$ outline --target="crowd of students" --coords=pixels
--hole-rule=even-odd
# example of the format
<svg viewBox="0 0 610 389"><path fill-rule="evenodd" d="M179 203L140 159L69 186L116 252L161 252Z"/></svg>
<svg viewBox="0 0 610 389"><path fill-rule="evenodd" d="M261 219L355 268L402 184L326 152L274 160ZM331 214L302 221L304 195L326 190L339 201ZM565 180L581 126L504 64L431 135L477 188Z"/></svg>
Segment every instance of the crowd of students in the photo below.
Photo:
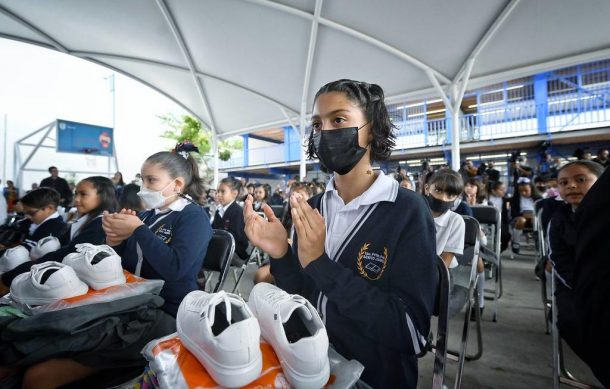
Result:
<svg viewBox="0 0 610 389"><path fill-rule="evenodd" d="M465 223L461 215L472 215L471 205L488 204L499 208L503 213L502 245L504 250L512 239L512 250L518 253L521 231L531 225L542 185L536 184L523 160L515 160L515 192L510 199L493 166L477 169L467 162L459 173L447 168L427 171L415 182L405 174L387 175L373 168L373 163L388 160L394 145L394 128L387 110L382 89L378 85L350 80L340 80L324 85L315 96L307 149L309 158L318 158L323 169L332 175L328 183L290 181L286 188L252 184L232 177L223 178L216 189L207 191L192 153L198 150L188 142L179 144L174 151L154 153L141 166L141 187L125 183L119 174L112 179L91 176L77 183L74 195L76 217L67 224L57 211L60 204L69 204L70 196L48 186L58 185L56 167L48 184L21 197L22 210L28 220L23 246L29 250L40 238L51 235L59 238L62 248L0 275L0 294L7 293L14 278L30 269L32 265L50 260L59 262L80 243L108 244L121 256L124 269L144 278L164 280L159 320L164 323L137 341L142 342L174 332L177 308L186 294L199 288L197 281L213 228L228 230L236 241L234 265L247 259L253 246L259 248L271 258L257 272L255 282L273 282L286 291L306 297L319 310L333 347L346 358L359 360L365 367L361 380L373 387L417 387L417 355L425 349L437 292L436 256L440 256L449 269L453 269L464 250ZM566 204L553 216L550 229L551 259L566 285L557 293L567 296L577 263L573 239L576 222L572 221L573 213L603 170L599 162L573 162L558 169L558 178L544 184L548 196L556 189ZM120 366L127 356L101 351L98 358L56 357L24 368L24 387L55 387L90 375L103 366ZM563 334L568 338L580 324L562 320L573 307L575 298L561 296L560 319ZM484 276L478 277L479 307L483 309ZM282 206L281 219L271 205ZM1 368L0 377L15 371ZM483 273L483 262L479 259L477 271ZM586 351L581 352L584 361L590 361ZM459 303L452 308L455 313L463 307ZM585 344L579 337L575 344ZM485 245L485 234L479 236Z"/></svg>

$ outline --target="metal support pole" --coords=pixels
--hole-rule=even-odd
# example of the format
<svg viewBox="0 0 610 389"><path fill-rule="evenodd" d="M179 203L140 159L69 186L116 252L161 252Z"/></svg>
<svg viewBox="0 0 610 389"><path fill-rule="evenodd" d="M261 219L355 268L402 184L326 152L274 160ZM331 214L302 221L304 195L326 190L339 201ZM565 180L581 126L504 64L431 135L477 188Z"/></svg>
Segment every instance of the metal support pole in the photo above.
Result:
<svg viewBox="0 0 610 389"><path fill-rule="evenodd" d="M461 160L460 151L460 116L461 112L459 108L460 102L457 101L458 95L459 94L457 85L453 83L451 87L452 93L452 98L456 101L452 108L452 140L451 149L452 159L451 164L453 170L458 171L460 167L460 158Z"/></svg>
<svg viewBox="0 0 610 389"><path fill-rule="evenodd" d="M19 173L20 159L19 144L15 141L13 148L13 179L16 181L15 185L18 189L19 188L21 183L18 179Z"/></svg>
<svg viewBox="0 0 610 389"><path fill-rule="evenodd" d="M49 135L55 126L56 121L47 125L48 128L43 137L42 136L35 147L23 163L19 168L18 181L17 179L18 184L16 185L18 188L21 187L23 180L23 173L24 169L37 151Z"/></svg>
<svg viewBox="0 0 610 389"><path fill-rule="evenodd" d="M309 92L309 87L312 67L315 51L315 47L317 36L318 26L320 18L323 0L316 0L310 33L307 57L305 69L300 112L300 129L299 127L301 145L304 145L305 141L306 114L307 100ZM306 157L304 147L300 147L300 167L299 171L300 179L304 180L306 176Z"/></svg>
<svg viewBox="0 0 610 389"><path fill-rule="evenodd" d="M305 120L305 116L301 117L300 139L301 143L300 152L300 161L299 176L301 181L304 181L307 173L306 168L306 155L304 146L305 140L305 127L306 125Z"/></svg>
<svg viewBox="0 0 610 389"><path fill-rule="evenodd" d="M110 84L110 90L112 94L112 126L113 130L112 147L113 155L115 162L115 167L116 171L119 171L118 162L118 158L116 154L116 107L115 84L115 74L113 73L109 76ZM112 173L111 167L112 157L108 157L108 175L111 175Z"/></svg>
<svg viewBox="0 0 610 389"><path fill-rule="evenodd" d="M7 124L7 116L5 113L4 118L4 136L3 157L3 173L2 177L6 182L6 176L7 156L7 133L8 129Z"/></svg>
<svg viewBox="0 0 610 389"><path fill-rule="evenodd" d="M215 135L213 135L212 140L212 152L214 156L214 175L213 188L217 188L218 187L219 179L219 165L218 144L218 137Z"/></svg>

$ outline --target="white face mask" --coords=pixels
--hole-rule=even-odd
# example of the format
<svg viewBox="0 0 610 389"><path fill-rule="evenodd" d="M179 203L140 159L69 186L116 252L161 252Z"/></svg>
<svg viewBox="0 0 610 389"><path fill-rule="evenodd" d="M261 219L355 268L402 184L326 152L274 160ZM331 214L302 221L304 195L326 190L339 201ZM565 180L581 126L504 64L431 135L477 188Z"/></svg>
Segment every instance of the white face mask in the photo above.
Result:
<svg viewBox="0 0 610 389"><path fill-rule="evenodd" d="M165 203L166 200L172 197L177 196L177 193L167 197L164 197L162 193L166 188L175 181L172 181L162 189L158 191L155 191L142 186L142 188L137 194L141 199L147 209L156 209L162 207Z"/></svg>

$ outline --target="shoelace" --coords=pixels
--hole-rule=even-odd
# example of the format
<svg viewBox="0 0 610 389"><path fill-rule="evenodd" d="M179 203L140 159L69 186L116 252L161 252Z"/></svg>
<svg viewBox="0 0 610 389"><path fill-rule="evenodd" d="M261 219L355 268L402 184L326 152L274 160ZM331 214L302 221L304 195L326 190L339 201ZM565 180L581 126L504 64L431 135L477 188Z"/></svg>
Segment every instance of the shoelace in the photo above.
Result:
<svg viewBox="0 0 610 389"><path fill-rule="evenodd" d="M200 314L201 316L207 310L207 314L209 318L211 326L214 324L215 318L216 306L221 303L224 303L225 307L225 311L227 323L231 323L232 316L231 303L231 296L224 291L220 291L220 292L213 294L209 301L207 306L202 307Z"/></svg>
<svg viewBox="0 0 610 389"><path fill-rule="evenodd" d="M108 253L103 257L114 255L116 255L116 252L110 246L106 245L95 245L88 243L83 243L75 245L76 251L86 256L87 261L91 263L93 258L100 253Z"/></svg>
<svg viewBox="0 0 610 389"><path fill-rule="evenodd" d="M233 294L220 291L207 298L202 298L190 303L196 308L200 308L199 314L201 319L206 316L210 319L210 324L213 325L215 318L216 306L220 303L224 303L225 309L226 319L228 323L231 323L232 317L231 300L239 302L239 297Z"/></svg>
<svg viewBox="0 0 610 389"><path fill-rule="evenodd" d="M293 294L288 294L276 291L269 291L264 296L266 300L270 302L270 303L274 309L278 309L281 304L288 301L294 301L304 305L306 305L307 300L303 297L299 295Z"/></svg>
<svg viewBox="0 0 610 389"><path fill-rule="evenodd" d="M75 247L77 252L81 253L85 253L93 251L104 251L109 253L112 255L116 254L115 252L110 246L106 245L94 245L90 243L80 243L82 244L77 244Z"/></svg>

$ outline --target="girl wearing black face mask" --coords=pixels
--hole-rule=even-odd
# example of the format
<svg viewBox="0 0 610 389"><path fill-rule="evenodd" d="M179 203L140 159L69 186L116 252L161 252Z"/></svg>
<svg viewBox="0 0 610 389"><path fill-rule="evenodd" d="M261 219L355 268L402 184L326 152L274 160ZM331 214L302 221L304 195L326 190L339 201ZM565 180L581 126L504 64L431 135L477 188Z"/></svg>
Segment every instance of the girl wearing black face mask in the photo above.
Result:
<svg viewBox="0 0 610 389"><path fill-rule="evenodd" d="M461 194L463 190L463 182L461 176L457 173L450 169L440 169L431 175L424 186L424 194L432 212L434 219L436 230L436 247L437 255L441 256L449 269L458 265L455 255L463 255L465 224L462 217L451 210L456 200Z"/></svg>
<svg viewBox="0 0 610 389"><path fill-rule="evenodd" d="M373 161L387 160L394 145L393 129L380 86L351 80L340 80L324 85L315 96L308 150L309 158L318 158L324 169L335 173L323 192L306 201L302 196L292 195L290 201L292 218L295 229L291 248L287 242L287 235L282 225L267 205L262 208L270 221L265 221L252 210L250 197L243 208L249 241L271 256L271 271L277 286L289 292L303 295L316 307L325 323L329 339L337 351L347 358L359 360L366 367L361 378L373 388L394 387L415 388L417 384L417 357L424 345L424 334L428 334L437 285L434 223L423 198L415 192L400 188L397 181L372 167Z"/></svg>
<svg viewBox="0 0 610 389"><path fill-rule="evenodd" d="M424 194L430 206L436 227L436 242L437 254L442 257L448 268L453 268L459 265L455 256L463 254L465 225L462 216L451 210L456 200L463 193L464 185L460 174L450 169L444 168L435 172L427 178L424 187ZM476 286L479 298L479 306L482 312L485 304L483 291L485 286L484 267L483 261L479 257L476 270L479 275ZM450 297L449 316L456 314L462 307L464 302L457 293L453 294L453 288ZM482 244L486 239L481 230L480 237Z"/></svg>

